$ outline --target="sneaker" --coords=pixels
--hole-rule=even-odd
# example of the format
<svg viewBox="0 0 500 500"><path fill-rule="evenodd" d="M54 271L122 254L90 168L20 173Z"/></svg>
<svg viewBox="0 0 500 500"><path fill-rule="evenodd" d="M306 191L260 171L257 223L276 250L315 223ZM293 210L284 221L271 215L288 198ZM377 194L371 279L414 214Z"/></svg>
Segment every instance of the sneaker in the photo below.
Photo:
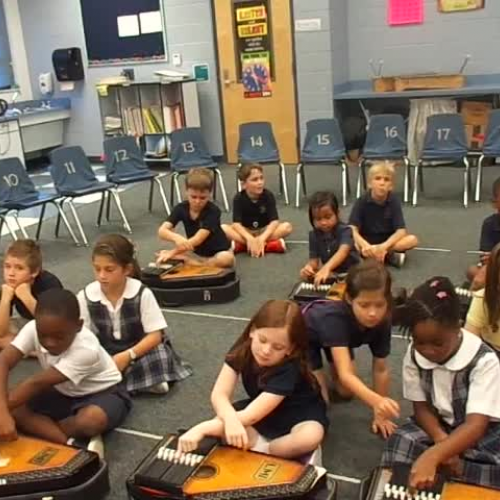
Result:
<svg viewBox="0 0 500 500"><path fill-rule="evenodd" d="M104 446L102 438L100 435L98 435L91 438L76 438L70 437L67 442L68 445L86 450L97 453L101 460L104 459Z"/></svg>
<svg viewBox="0 0 500 500"><path fill-rule="evenodd" d="M151 387L147 388L144 392L146 392L152 394L164 394L168 393L170 388L169 383L165 381Z"/></svg>
<svg viewBox="0 0 500 500"><path fill-rule="evenodd" d="M390 252L388 255L387 259L387 263L392 266L397 268L401 268L404 264L405 263L406 255L404 252Z"/></svg>
<svg viewBox="0 0 500 500"><path fill-rule="evenodd" d="M286 251L286 246L285 242L283 238L281 238L277 240L271 240L267 242L266 243L265 248L265 252L268 253L285 253Z"/></svg>
<svg viewBox="0 0 500 500"><path fill-rule="evenodd" d="M247 247L245 244L238 242L232 241L231 247L233 251L235 254L242 253L246 253L247 251Z"/></svg>

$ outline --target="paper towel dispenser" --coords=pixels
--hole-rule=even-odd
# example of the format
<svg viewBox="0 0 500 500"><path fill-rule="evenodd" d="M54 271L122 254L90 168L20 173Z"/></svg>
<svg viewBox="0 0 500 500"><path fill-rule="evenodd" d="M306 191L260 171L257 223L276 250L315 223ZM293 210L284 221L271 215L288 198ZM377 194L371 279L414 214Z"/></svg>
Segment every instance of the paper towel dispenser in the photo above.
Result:
<svg viewBox="0 0 500 500"><path fill-rule="evenodd" d="M52 55L52 59L57 81L76 81L84 79L83 63L82 61L81 50L78 48L66 48L55 50Z"/></svg>

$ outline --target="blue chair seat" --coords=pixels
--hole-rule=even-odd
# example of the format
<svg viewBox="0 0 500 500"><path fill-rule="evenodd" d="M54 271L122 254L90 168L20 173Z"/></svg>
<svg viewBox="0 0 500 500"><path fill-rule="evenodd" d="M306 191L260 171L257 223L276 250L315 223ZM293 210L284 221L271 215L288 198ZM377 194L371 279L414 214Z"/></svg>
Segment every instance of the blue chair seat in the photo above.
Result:
<svg viewBox="0 0 500 500"><path fill-rule="evenodd" d="M467 151L454 151L450 152L444 151L423 151L419 159L426 161L441 160L447 160L454 161L452 160L460 161L467 155Z"/></svg>
<svg viewBox="0 0 500 500"><path fill-rule="evenodd" d="M180 162L175 164L173 170L176 172L180 174L186 173L193 168L195 168L198 166L195 164L188 164L184 165ZM218 168L218 164L216 162L212 161L204 161L202 165L197 165L204 168L213 169Z"/></svg>
<svg viewBox="0 0 500 500"><path fill-rule="evenodd" d="M2 203L2 208L9 210L22 210L32 208L44 204L49 203L54 201L60 197L57 193L36 193L31 196L24 199L15 201Z"/></svg>
<svg viewBox="0 0 500 500"><path fill-rule="evenodd" d="M125 184L135 182L141 182L147 180L154 179L158 174L152 171L146 171L142 172L138 172L134 174L116 175L109 175L108 180L116 184Z"/></svg>
<svg viewBox="0 0 500 500"><path fill-rule="evenodd" d="M368 154L365 152L367 158L371 160L399 160L406 156L407 153L406 150L398 150L400 151L393 150L395 151L381 152L369 151Z"/></svg>
<svg viewBox="0 0 500 500"><path fill-rule="evenodd" d="M318 163L322 162L329 163L339 162L344 159L344 154L345 153L341 152L337 155L331 156L325 156L310 154L303 153L301 156L301 162L306 163Z"/></svg>
<svg viewBox="0 0 500 500"><path fill-rule="evenodd" d="M60 190L59 194L63 196L78 197L101 192L115 188L116 184L109 182L102 181L97 184L72 190Z"/></svg>

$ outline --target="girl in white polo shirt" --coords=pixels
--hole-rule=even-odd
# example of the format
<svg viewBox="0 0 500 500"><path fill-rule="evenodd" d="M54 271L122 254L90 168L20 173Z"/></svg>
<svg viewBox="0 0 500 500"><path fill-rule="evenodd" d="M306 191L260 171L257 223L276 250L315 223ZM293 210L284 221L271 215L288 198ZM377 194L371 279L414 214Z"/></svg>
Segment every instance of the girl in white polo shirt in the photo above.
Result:
<svg viewBox="0 0 500 500"><path fill-rule="evenodd" d="M134 245L124 236L117 234L109 234L99 238L93 250L92 261L96 280L85 287L78 295L84 325L96 334L106 351L112 355L117 366L123 374L127 389L130 393L143 392L163 394L169 391L169 383L184 379L192 373L190 366L178 356L166 334L167 323L151 290L144 286L136 277L140 276L140 269L136 260Z"/></svg>
<svg viewBox="0 0 500 500"><path fill-rule="evenodd" d="M93 333L83 327L77 299L71 291L60 289L52 289L40 294L35 311L35 318L23 328L9 346L0 353L0 441L16 439L17 430L57 443L84 446L103 455L103 447L99 435L120 425L130 410L131 402L126 390L121 383L122 377L111 357L106 353ZM34 353L39 360L42 370L27 378L8 392L7 385L9 373L26 354Z"/></svg>
<svg viewBox="0 0 500 500"><path fill-rule="evenodd" d="M469 483L500 489L500 363L494 351L477 336L460 328L460 304L453 285L447 278L435 277L416 288L406 305L400 319L411 334L412 340L405 357L403 371L404 397L413 402L414 414L410 421L398 428L388 441L382 460L382 466L392 466L396 463L412 464L409 486L418 489L429 488L434 482L439 468L456 479Z"/></svg>

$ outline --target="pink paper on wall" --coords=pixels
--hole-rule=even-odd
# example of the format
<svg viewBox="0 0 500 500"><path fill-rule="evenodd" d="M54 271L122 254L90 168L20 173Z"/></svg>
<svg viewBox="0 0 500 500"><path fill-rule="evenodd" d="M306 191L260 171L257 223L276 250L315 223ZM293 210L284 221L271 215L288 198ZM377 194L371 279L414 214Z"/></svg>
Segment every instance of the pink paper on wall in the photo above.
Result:
<svg viewBox="0 0 500 500"><path fill-rule="evenodd" d="M388 0L388 25L419 24L423 23L424 17L424 0Z"/></svg>

